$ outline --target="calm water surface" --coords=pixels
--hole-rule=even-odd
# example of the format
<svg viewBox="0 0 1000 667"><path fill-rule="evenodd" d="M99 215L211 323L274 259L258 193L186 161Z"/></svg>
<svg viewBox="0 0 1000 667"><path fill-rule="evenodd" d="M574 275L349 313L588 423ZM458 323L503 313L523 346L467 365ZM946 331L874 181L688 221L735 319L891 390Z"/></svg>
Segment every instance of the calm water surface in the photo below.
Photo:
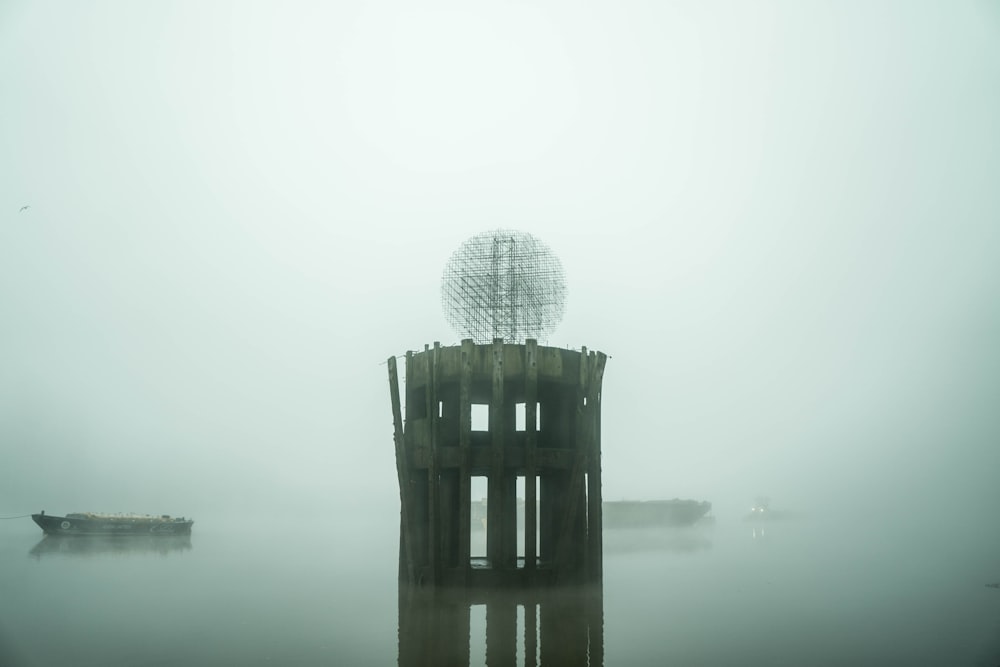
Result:
<svg viewBox="0 0 1000 667"><path fill-rule="evenodd" d="M602 590L552 592L529 599L511 597L400 596L396 583L397 549L394 521L336 526L315 518L296 522L276 518L251 522L230 517L199 517L190 539L96 541L46 538L28 519L0 524L0 666L305 665L536 664L679 665L1000 665L1000 590L985 585L1000 580L1000 543L995 526L951 530L945 525L852 524L803 519L757 527L734 519L692 529L648 533L611 531L605 534L605 580Z"/></svg>

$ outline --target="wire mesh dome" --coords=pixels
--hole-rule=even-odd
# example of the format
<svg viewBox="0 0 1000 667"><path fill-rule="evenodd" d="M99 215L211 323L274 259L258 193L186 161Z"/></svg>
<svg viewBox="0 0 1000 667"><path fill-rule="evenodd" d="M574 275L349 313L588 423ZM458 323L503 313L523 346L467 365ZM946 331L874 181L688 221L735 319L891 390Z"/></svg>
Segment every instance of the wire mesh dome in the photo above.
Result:
<svg viewBox="0 0 1000 667"><path fill-rule="evenodd" d="M489 343L497 337L511 343L523 343L528 337L544 342L563 317L566 288L562 266L558 259L546 245L525 232L500 229L478 234L468 239L453 253L444 270L441 288L442 306L449 325L464 338L470 338L479 344Z"/></svg>

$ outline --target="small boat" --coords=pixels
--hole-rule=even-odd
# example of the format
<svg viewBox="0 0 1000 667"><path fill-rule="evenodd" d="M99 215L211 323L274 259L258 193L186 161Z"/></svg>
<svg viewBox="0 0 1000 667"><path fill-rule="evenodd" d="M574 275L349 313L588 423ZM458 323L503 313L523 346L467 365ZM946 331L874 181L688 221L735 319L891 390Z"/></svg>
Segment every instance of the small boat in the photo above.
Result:
<svg viewBox="0 0 1000 667"><path fill-rule="evenodd" d="M71 513L64 516L45 515L44 509L40 514L33 514L32 518L45 534L52 535L171 535L190 534L193 520L182 517L174 518L168 515L155 516L127 514Z"/></svg>
<svg viewBox="0 0 1000 667"><path fill-rule="evenodd" d="M770 498L762 496L757 498L749 513L743 517L747 521L758 522L782 520L800 518L800 515L794 512L772 509L770 505Z"/></svg>

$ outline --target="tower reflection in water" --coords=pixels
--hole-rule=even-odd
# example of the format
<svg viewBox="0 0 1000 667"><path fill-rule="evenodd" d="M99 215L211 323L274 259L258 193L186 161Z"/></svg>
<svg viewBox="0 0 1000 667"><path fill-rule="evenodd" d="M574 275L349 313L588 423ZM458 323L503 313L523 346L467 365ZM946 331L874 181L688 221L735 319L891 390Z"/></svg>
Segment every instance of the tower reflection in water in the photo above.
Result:
<svg viewBox="0 0 1000 667"><path fill-rule="evenodd" d="M398 621L399 667L415 667L423 665L467 665L549 667L561 665L602 666L604 661L603 630L603 595L600 586L505 590L479 590L419 588L400 585Z"/></svg>

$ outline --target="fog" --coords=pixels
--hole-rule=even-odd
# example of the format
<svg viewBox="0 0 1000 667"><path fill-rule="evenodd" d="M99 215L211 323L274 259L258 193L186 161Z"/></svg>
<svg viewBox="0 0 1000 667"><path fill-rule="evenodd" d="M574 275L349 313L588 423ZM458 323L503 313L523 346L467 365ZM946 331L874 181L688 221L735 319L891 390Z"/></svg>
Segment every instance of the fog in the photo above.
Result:
<svg viewBox="0 0 1000 667"><path fill-rule="evenodd" d="M350 517L392 534L398 511L386 359L429 343L458 344L440 310L439 283L447 258L468 236L499 226L524 230L546 243L563 262L568 289L565 318L547 344L600 350L610 355L603 385L603 497L710 499L717 517L742 516L757 495L809 516L978 526L1000 507L1000 345L1000 10L991 2L908 2L875 3L490 3L253 3L5 2L0 10L0 512L129 511L212 517L263 510Z"/></svg>

